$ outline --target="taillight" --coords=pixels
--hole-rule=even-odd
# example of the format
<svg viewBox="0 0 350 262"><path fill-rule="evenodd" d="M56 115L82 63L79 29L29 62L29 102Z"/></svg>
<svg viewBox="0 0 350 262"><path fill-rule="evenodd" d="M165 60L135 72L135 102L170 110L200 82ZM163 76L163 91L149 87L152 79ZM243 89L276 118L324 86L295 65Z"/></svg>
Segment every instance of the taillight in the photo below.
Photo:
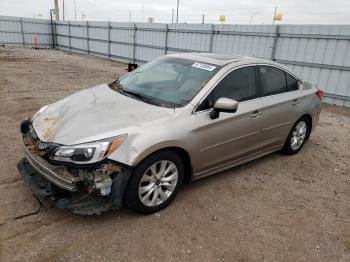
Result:
<svg viewBox="0 0 350 262"><path fill-rule="evenodd" d="M324 96L324 91L320 89L319 88L316 92L316 94L320 100L323 100Z"/></svg>

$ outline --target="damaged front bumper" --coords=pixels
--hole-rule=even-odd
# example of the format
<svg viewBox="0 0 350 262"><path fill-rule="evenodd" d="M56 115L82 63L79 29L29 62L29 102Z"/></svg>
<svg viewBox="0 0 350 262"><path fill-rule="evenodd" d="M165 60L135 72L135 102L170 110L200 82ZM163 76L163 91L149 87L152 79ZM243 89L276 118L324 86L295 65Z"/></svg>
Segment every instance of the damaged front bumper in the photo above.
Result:
<svg viewBox="0 0 350 262"><path fill-rule="evenodd" d="M124 192L132 170L130 167L121 166L106 160L101 163L91 166L86 167L78 166L68 166L61 164L56 164L50 163L47 159L47 149L39 149L41 146L37 144L41 142L31 134L30 128L23 128L23 125L30 125L29 122L22 123L21 130L23 137L23 149L25 157L16 164L24 180L31 188L37 199L42 202L46 200L50 201L56 206L63 209L68 209L74 213L86 215L97 214L112 209L120 209L122 205Z"/></svg>

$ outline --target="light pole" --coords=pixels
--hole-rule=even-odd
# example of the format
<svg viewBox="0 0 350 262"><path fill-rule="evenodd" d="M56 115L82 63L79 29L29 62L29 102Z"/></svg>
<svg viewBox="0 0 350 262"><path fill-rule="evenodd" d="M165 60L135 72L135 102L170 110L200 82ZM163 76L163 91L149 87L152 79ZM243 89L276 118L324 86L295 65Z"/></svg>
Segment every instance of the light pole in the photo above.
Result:
<svg viewBox="0 0 350 262"><path fill-rule="evenodd" d="M172 10L172 17L171 22L173 25L174 13L174 9L170 9Z"/></svg>
<svg viewBox="0 0 350 262"><path fill-rule="evenodd" d="M250 20L250 24L252 24L253 16L254 16L259 13L259 10L257 11L251 15Z"/></svg>
<svg viewBox="0 0 350 262"><path fill-rule="evenodd" d="M65 21L65 2L66 1L62 0L62 4L63 14L63 21Z"/></svg>
<svg viewBox="0 0 350 262"><path fill-rule="evenodd" d="M272 24L276 23L275 22L275 18L277 13L277 5L275 8L273 19L273 23Z"/></svg>
<svg viewBox="0 0 350 262"><path fill-rule="evenodd" d="M178 23L179 11L179 0L177 0L177 8L176 19L176 23Z"/></svg>
<svg viewBox="0 0 350 262"><path fill-rule="evenodd" d="M55 11L55 9L50 9L50 18L51 28L52 44L53 50L55 47L55 39L54 30L53 19L53 15L52 15Z"/></svg>
<svg viewBox="0 0 350 262"><path fill-rule="evenodd" d="M59 21L59 9L58 0L56 0L54 1L55 9L55 20L58 21Z"/></svg>
<svg viewBox="0 0 350 262"><path fill-rule="evenodd" d="M77 18L76 7L76 0L74 0L74 8L75 22Z"/></svg>

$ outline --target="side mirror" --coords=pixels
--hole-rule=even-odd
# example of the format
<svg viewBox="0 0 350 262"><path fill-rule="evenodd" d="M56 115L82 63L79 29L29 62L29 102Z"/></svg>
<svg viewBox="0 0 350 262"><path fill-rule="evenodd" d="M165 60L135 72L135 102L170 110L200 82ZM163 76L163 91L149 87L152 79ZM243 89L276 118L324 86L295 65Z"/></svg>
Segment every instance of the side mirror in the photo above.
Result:
<svg viewBox="0 0 350 262"><path fill-rule="evenodd" d="M210 115L211 119L215 119L219 117L219 113L221 112L234 113L236 112L239 104L239 102L228 98L222 98L224 97L220 98L215 102L213 109L210 113Z"/></svg>

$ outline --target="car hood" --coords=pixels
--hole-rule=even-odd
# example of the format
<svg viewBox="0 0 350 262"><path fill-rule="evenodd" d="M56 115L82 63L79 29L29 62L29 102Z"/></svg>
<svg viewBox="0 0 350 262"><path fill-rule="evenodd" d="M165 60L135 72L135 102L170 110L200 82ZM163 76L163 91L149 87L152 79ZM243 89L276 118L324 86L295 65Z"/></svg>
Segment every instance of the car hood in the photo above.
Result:
<svg viewBox="0 0 350 262"><path fill-rule="evenodd" d="M141 128L157 124L161 124L166 121L174 115L174 109L161 107L145 103L145 102L128 97L109 88L107 84L104 84L75 93L53 104L48 105L46 109L36 115L33 121L33 128L41 141L56 143L66 145L70 145L89 142L129 133Z"/></svg>

